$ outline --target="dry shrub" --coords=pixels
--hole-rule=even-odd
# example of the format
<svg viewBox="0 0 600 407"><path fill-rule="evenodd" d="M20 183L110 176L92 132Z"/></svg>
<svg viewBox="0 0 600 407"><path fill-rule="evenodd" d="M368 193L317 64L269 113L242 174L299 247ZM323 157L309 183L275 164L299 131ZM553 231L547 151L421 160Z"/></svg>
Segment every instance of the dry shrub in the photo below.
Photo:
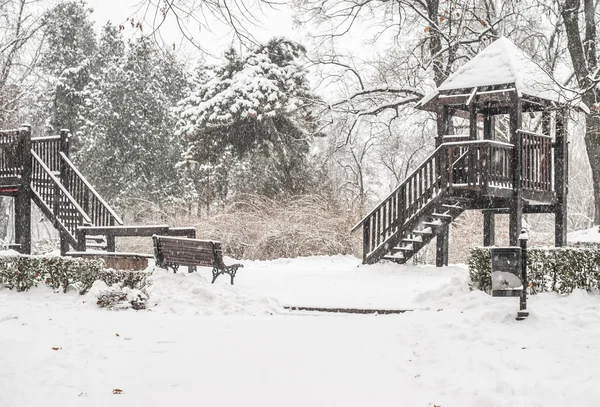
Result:
<svg viewBox="0 0 600 407"><path fill-rule="evenodd" d="M350 230L357 218L340 208L330 200L316 195L306 195L274 200L269 198L252 195L243 195L219 213L199 221L196 225L198 238L214 239L222 242L225 254L239 259L257 259L262 260L280 258L289 258L301 256L347 254L359 254L361 233L350 235Z"/></svg>
<svg viewBox="0 0 600 407"><path fill-rule="evenodd" d="M165 223L171 226L195 226L197 230L197 238L217 240L222 243L225 255L240 259L260 260L318 255L352 254L361 255L361 232L350 234L351 228L361 217L341 208L331 199L317 195L306 195L275 199L259 196L245 194L237 197L232 203L205 217L192 216L189 212L183 210L168 212L164 209L151 206L135 211L146 216L136 216L135 224L156 224ZM118 250L127 251L152 252L152 242L150 238L117 238Z"/></svg>

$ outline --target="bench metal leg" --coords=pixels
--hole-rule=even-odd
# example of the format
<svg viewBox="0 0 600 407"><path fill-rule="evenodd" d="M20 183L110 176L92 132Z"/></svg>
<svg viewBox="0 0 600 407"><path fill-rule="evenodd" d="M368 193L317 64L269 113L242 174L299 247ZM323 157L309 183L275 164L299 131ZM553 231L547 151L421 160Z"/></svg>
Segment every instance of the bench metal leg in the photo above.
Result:
<svg viewBox="0 0 600 407"><path fill-rule="evenodd" d="M232 266L230 267L220 268L214 267L212 271L213 277L212 282L210 283L214 283L218 276L222 274L229 274L230 276L231 285L234 285L234 278L239 267L240 266Z"/></svg>

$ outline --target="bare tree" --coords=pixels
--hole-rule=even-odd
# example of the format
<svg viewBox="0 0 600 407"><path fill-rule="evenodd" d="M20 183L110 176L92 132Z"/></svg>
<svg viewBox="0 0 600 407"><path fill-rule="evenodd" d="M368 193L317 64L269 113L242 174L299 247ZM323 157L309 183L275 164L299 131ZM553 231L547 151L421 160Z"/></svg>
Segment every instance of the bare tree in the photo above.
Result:
<svg viewBox="0 0 600 407"><path fill-rule="evenodd" d="M175 25L185 40L204 53L211 55L211 51L200 38L200 34L209 33L218 36L230 36L232 41L243 47L249 47L259 44L252 31L264 25L263 14L267 11L278 7L287 4L288 0L140 0L134 13L120 26L124 29L129 27L143 31L148 29L148 33L158 39L162 39L161 30L168 25Z"/></svg>
<svg viewBox="0 0 600 407"><path fill-rule="evenodd" d="M22 0L0 0L0 126L15 125L18 119L19 104L29 92L35 81L31 79L38 60L41 41L36 36L42 25L42 21L36 10L41 5L41 1Z"/></svg>
<svg viewBox="0 0 600 407"><path fill-rule="evenodd" d="M600 224L600 106L598 85L600 81L600 66L598 58L597 45L598 37L596 27L597 2L592 0L575 0L564 0L561 11L564 20L569 52L574 72L583 102L591 109L591 113L586 116L586 133L585 138L587 153L592 169L592 177L595 201L594 216L594 224ZM583 24L579 19L583 15Z"/></svg>

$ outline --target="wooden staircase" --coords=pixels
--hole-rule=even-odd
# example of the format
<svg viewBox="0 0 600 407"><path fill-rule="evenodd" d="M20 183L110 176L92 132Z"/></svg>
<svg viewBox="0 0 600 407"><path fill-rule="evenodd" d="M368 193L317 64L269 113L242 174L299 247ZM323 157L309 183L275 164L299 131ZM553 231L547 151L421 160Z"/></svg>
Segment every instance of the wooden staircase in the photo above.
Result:
<svg viewBox="0 0 600 407"><path fill-rule="evenodd" d="M108 205L77 169L63 152L46 156L51 157L48 162L44 161L36 151L35 145L31 152L32 160L31 188L33 200L60 233L63 238L73 247L78 247L78 226L108 226L123 225L122 221L112 208ZM86 249L95 250L107 250L107 238L103 236L86 236ZM48 141L51 138L44 138L41 142Z"/></svg>
<svg viewBox="0 0 600 407"><path fill-rule="evenodd" d="M430 242L435 237L445 232L445 230L452 222L457 217L465 210L463 201L448 198L446 199L441 199L433 213L427 215L425 214L418 216L415 228L407 227L403 228L401 233L402 237L398 244L391 248L388 253L381 258L386 260L390 260L400 264L403 264Z"/></svg>
<svg viewBox="0 0 600 407"><path fill-rule="evenodd" d="M453 136L445 139L439 147L388 196L352 228L353 232L363 227L363 264L373 264L383 259L401 263L405 263L435 237L448 238L448 226L464 211L470 209L505 208L513 197L513 185L516 175L512 165L515 148L512 144L490 140L469 140L463 136ZM550 165L550 141L548 137L529 133L522 136L525 140L525 164L519 178L523 183L523 197L532 200L536 199L551 203L554 196L550 167L546 168L540 165Z"/></svg>

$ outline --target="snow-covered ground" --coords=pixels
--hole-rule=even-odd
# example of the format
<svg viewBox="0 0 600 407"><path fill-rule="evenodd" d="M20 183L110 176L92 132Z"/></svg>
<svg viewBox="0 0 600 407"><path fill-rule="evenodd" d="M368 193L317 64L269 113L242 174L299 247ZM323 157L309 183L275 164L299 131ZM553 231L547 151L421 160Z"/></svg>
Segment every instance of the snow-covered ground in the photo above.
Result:
<svg viewBox="0 0 600 407"><path fill-rule="evenodd" d="M567 239L569 243L581 242L582 243L600 243L600 226L594 226L588 229L575 231L568 233L568 237Z"/></svg>
<svg viewBox="0 0 600 407"><path fill-rule="evenodd" d="M93 292L83 297L73 294L58 294L40 287L24 294L0 289L0 407L43 406L52 407L81 406L286 406L442 406L586 406L598 405L600 366L600 297L579 291L564 297L550 293L530 298L530 319L520 322L514 321L519 301L514 298L493 298L481 292L469 292L464 266L440 268L389 265L359 266L359 259L337 256L244 263L232 288L224 275L213 286L207 282L211 270L201 269L199 274L157 272L150 294L150 311L109 311L97 308ZM286 311L281 305L392 308L409 308L415 311L394 315L356 315Z"/></svg>

